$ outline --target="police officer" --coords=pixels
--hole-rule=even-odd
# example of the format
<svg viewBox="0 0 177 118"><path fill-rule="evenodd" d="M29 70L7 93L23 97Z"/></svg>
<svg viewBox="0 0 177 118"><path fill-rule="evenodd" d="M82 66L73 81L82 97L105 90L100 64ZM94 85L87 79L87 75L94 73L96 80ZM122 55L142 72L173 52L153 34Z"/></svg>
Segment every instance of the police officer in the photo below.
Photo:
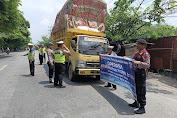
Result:
<svg viewBox="0 0 177 118"><path fill-rule="evenodd" d="M55 72L54 85L55 87L58 86L61 88L65 88L65 86L63 86L63 77L65 70L65 54L70 54L70 50L65 46L63 41L59 41L61 42L57 42L58 48L54 51L55 67ZM65 48L66 50L63 49ZM58 84L59 81L59 86Z"/></svg>
<svg viewBox="0 0 177 118"><path fill-rule="evenodd" d="M39 57L39 62L40 60L40 55L41 49L41 45L39 45L38 49Z"/></svg>
<svg viewBox="0 0 177 118"><path fill-rule="evenodd" d="M43 50L43 54L44 62L46 62L46 48L44 47L44 43L42 46Z"/></svg>
<svg viewBox="0 0 177 118"><path fill-rule="evenodd" d="M108 55L115 56L116 56L118 55L114 52L113 51L114 46L108 46ZM112 84L114 90L118 89L117 88L116 85ZM104 87L111 87L111 83L109 83Z"/></svg>
<svg viewBox="0 0 177 118"><path fill-rule="evenodd" d="M35 55L35 50L33 48L33 44L30 43L28 44L29 48L29 52L26 54L22 56L24 56L28 55L29 62L30 70L30 75L33 76L34 76L34 72L35 66L34 67Z"/></svg>
<svg viewBox="0 0 177 118"><path fill-rule="evenodd" d="M41 46L42 47L38 50L39 52L40 65L42 65L43 61L44 52L43 51L43 47Z"/></svg>
<svg viewBox="0 0 177 118"><path fill-rule="evenodd" d="M52 83L52 80L54 68L54 61L53 50L54 44L51 42L49 42L48 45L47 56L48 54L48 62L47 63L49 67L49 82Z"/></svg>
<svg viewBox="0 0 177 118"><path fill-rule="evenodd" d="M136 88L137 98L137 102L136 100L133 104L129 104L129 106L139 108L137 111L134 112L137 114L141 114L145 113L146 97L146 84L147 68L151 67L150 66L150 56L148 52L145 48L146 48L147 41L143 39L139 39L138 41L137 39L137 43L136 41L138 51L135 55L133 59L134 59L133 64L135 67L135 80Z"/></svg>

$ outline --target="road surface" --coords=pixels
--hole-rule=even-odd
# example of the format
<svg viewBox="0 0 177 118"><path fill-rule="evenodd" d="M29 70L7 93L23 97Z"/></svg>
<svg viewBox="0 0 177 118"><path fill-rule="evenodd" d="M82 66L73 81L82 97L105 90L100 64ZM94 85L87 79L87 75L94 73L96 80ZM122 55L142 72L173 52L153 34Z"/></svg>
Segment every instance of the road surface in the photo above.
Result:
<svg viewBox="0 0 177 118"><path fill-rule="evenodd" d="M130 95L127 91L120 87L114 91L108 88L104 88L104 84L102 81L96 80L93 78L86 78L82 77L79 81L75 82L71 82L68 78L66 73L64 80L64 84L67 87L63 89L58 88L54 88L53 85L48 82L48 69L47 64L39 65L37 50L36 52L35 73L35 77L28 77L29 71L29 67L27 57L18 55L24 54L26 52L15 52L8 55L4 54L0 54L0 118L143 118L177 118L177 84L176 80L163 76L156 74L150 73L147 82L147 99L146 114L140 115L135 115L134 112L135 109L129 107L128 104L133 102Z"/></svg>

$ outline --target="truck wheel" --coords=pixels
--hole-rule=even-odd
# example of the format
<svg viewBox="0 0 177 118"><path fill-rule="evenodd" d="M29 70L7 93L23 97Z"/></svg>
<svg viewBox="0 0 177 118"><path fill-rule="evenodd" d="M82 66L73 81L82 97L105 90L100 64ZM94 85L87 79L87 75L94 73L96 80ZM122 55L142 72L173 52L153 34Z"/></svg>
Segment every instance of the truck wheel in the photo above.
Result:
<svg viewBox="0 0 177 118"><path fill-rule="evenodd" d="M68 74L70 80L73 81L75 80L75 76L72 69L72 65L70 63L69 67Z"/></svg>

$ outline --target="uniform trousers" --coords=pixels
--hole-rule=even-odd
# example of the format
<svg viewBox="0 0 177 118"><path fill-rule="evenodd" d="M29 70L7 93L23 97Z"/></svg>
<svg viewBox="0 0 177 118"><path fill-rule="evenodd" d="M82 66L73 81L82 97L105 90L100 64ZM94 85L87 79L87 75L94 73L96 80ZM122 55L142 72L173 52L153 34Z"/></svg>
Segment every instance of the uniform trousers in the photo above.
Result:
<svg viewBox="0 0 177 118"><path fill-rule="evenodd" d="M54 67L52 67L50 62L48 62L49 70L49 79L53 77Z"/></svg>
<svg viewBox="0 0 177 118"><path fill-rule="evenodd" d="M56 87L58 84L59 81L59 86L62 86L64 73L65 71L65 64L61 63L55 63L55 71L54 84Z"/></svg>
<svg viewBox="0 0 177 118"><path fill-rule="evenodd" d="M141 107L144 107L146 104L146 73L145 69L137 69L139 70L135 70L135 80L136 86L137 100Z"/></svg>
<svg viewBox="0 0 177 118"><path fill-rule="evenodd" d="M41 55L39 55L40 63L41 66L43 62L43 56Z"/></svg>
<svg viewBox="0 0 177 118"><path fill-rule="evenodd" d="M35 65L34 64L34 59L30 65L30 59L29 61L30 73L30 74L34 76Z"/></svg>

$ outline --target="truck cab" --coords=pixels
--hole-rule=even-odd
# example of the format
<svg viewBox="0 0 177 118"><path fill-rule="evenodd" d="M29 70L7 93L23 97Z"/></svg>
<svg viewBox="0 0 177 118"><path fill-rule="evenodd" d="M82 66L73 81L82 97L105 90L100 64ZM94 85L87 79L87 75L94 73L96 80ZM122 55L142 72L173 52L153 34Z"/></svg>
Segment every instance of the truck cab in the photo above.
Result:
<svg viewBox="0 0 177 118"><path fill-rule="evenodd" d="M52 32L51 35L52 42L54 43L54 48L57 48L57 44L56 42L60 41L64 41L64 43L70 50L70 55L66 55L66 67L68 71L68 75L70 80L73 81L79 77L77 76L95 76L98 78L100 78L100 70L99 55L102 54L106 54L107 52L107 48L109 44L109 43L108 39L104 38L107 36L103 33L92 31L88 31L80 29L70 28L56 32Z"/></svg>
<svg viewBox="0 0 177 118"><path fill-rule="evenodd" d="M80 75L84 75L88 76L91 75L95 75L98 79L100 74L100 70L99 55L102 54L106 54L107 52L108 41L106 38L93 36L85 35L77 35L73 37L72 38L70 48L71 53L69 57L68 68L68 75L70 80L72 80L76 79L76 77Z"/></svg>

